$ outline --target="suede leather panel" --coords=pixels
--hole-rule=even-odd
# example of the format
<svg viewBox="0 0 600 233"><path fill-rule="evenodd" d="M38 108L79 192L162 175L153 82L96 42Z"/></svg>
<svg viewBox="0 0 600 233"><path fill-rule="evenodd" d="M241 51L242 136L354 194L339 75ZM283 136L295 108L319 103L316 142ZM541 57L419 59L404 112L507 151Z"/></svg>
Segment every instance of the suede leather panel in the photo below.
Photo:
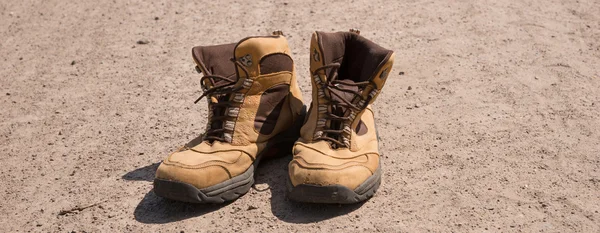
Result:
<svg viewBox="0 0 600 233"><path fill-rule="evenodd" d="M372 110L370 105L363 111L362 111L355 121L355 123L362 121L369 130L363 135L359 135L354 131L352 131L351 138L351 146L350 151L363 151L364 148L374 149L378 152L377 135L375 125L374 114ZM375 146L375 148L372 147Z"/></svg>
<svg viewBox="0 0 600 233"><path fill-rule="evenodd" d="M276 54L270 54L262 58L260 62L260 71L261 75L285 71L293 72L293 62L290 56L286 54L274 53Z"/></svg>
<svg viewBox="0 0 600 233"><path fill-rule="evenodd" d="M287 100L289 103L289 111L283 111L283 113L281 114L289 113L289 117L295 122L300 116L304 114L305 109L304 108L304 102L301 91L298 84L297 83L297 79L295 73L295 68L290 82L290 94Z"/></svg>
<svg viewBox="0 0 600 233"><path fill-rule="evenodd" d="M255 132L259 135L258 136L256 140L258 142L265 142L269 140L280 133L282 133L294 122L293 119L298 119L298 114L296 114L292 111L288 110L289 111L281 111L279 115L279 119L275 125L275 127L271 133L269 134L264 134L260 133L257 131ZM283 106L291 106L291 103L296 99L291 95L289 95L285 98Z"/></svg>
<svg viewBox="0 0 600 233"><path fill-rule="evenodd" d="M235 48L234 55L235 60L239 60L249 55L252 61L249 66L245 67L249 72L248 77L256 77L261 74L260 69L260 64L259 64L263 57L272 54L290 54L288 44L286 38L282 36L268 36L266 37L251 37L244 39L237 44ZM237 67L237 72L240 77L246 77L246 75L241 68Z"/></svg>
<svg viewBox="0 0 600 233"><path fill-rule="evenodd" d="M351 154L350 156L346 156L334 154L327 156L323 156L325 152L316 149L305 145L300 145L295 149L298 154L302 153L304 155L296 157L295 162L297 162L304 165L304 167L309 167L329 169L340 169L346 167L346 166L359 165L366 163L368 163L370 158L367 154Z"/></svg>
<svg viewBox="0 0 600 233"><path fill-rule="evenodd" d="M371 80L371 83L374 84L373 88L375 88L381 91L382 90L384 85L387 80L387 78L391 72L395 58L395 53L390 53L392 54L388 54L388 55L384 61L380 66L375 74ZM376 98L375 96L371 101L371 104Z"/></svg>
<svg viewBox="0 0 600 233"><path fill-rule="evenodd" d="M156 173L156 178L165 180L176 181L185 183L190 184L194 186L199 189L209 187L231 178L228 171L223 167L219 166L215 166L207 167L200 169L187 168L165 163L161 163Z"/></svg>
<svg viewBox="0 0 600 233"><path fill-rule="evenodd" d="M237 150L225 151L206 151L202 152L191 149L175 153L168 157L168 163L179 164L183 166L195 167L200 166L208 166L212 164L232 164L237 162L241 157L243 152ZM205 156L193 156L198 153L202 153Z"/></svg>
<svg viewBox="0 0 600 233"><path fill-rule="evenodd" d="M367 133L369 130L365 123L361 120L359 120L359 122L355 128L355 130L354 130L357 135L361 136Z"/></svg>
<svg viewBox="0 0 600 233"><path fill-rule="evenodd" d="M254 159L255 159L255 155L260 151L257 145L255 144L244 146L232 146L228 143L216 141L217 142L211 143L205 142L196 146L192 148L191 149L200 153L211 153L215 151L241 151L249 155Z"/></svg>
<svg viewBox="0 0 600 233"><path fill-rule="evenodd" d="M281 111L285 102L285 98L289 95L289 85L285 84L280 84L272 87L263 92L260 98L260 103L258 107L256 117L255 115L254 127L260 134L264 134L268 135L272 133L275 127Z"/></svg>
<svg viewBox="0 0 600 233"><path fill-rule="evenodd" d="M288 117L284 117L284 115L290 116L291 114L288 108L281 108L287 111L280 111L279 119L271 133L267 137L263 136L255 129L255 120L260 103L262 94L270 88L279 85L291 85L290 82L293 74L289 72L279 72L260 76L255 78L253 85L246 95L238 116L233 137L232 145L247 145L253 143L266 141L276 134L283 131L291 125L293 118ZM289 107L289 102L288 98L285 98L284 107L287 103Z"/></svg>
<svg viewBox="0 0 600 233"><path fill-rule="evenodd" d="M300 184L309 184L322 186L335 185L341 185L353 190L361 184L356 181L363 181L364 183L363 174L368 174L372 175L372 173L368 168L361 166L352 166L342 170L322 170L318 169L312 170L308 172L300 167L296 166L290 166L290 176L294 178L292 178L292 185L296 186Z"/></svg>
<svg viewBox="0 0 600 233"><path fill-rule="evenodd" d="M295 157L304 157L303 153L312 153L316 152L321 155L330 157L343 159L358 158L364 154L379 154L378 150L376 137L372 137L370 138L365 138L368 143L366 143L357 151L352 151L348 148L339 148L333 149L327 141L322 140L312 143L306 143L297 141L295 145L293 150ZM314 154L312 155L306 155L309 156L315 156Z"/></svg>

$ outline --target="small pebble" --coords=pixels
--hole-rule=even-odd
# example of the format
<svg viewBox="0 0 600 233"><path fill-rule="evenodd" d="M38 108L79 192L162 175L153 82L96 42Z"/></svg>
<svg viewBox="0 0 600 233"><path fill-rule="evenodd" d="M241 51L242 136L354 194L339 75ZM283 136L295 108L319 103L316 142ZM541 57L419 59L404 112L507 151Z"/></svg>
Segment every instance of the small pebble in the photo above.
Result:
<svg viewBox="0 0 600 233"><path fill-rule="evenodd" d="M406 73L402 71L398 73L400 74L398 75L404 75Z"/></svg>
<svg viewBox="0 0 600 233"><path fill-rule="evenodd" d="M76 63L76 61L72 61L71 64L71 65L75 65Z"/></svg>
<svg viewBox="0 0 600 233"><path fill-rule="evenodd" d="M142 40L138 40L137 43L138 44L147 44L151 42L147 39L140 39Z"/></svg>
<svg viewBox="0 0 600 233"><path fill-rule="evenodd" d="M159 17L155 17L154 20L159 20Z"/></svg>
<svg viewBox="0 0 600 233"><path fill-rule="evenodd" d="M408 86L407 90L412 90L412 86Z"/></svg>

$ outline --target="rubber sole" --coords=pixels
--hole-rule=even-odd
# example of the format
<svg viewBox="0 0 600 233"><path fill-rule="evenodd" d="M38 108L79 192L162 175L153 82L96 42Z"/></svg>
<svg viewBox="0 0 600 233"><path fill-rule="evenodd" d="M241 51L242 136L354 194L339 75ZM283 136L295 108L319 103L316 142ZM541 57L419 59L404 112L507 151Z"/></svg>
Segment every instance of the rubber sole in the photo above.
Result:
<svg viewBox="0 0 600 233"><path fill-rule="evenodd" d="M376 172L355 189L353 190L341 185L336 185L322 186L307 184L301 184L294 187L289 179L287 180L288 198L289 200L300 202L334 204L352 204L364 201L374 196L381 183L381 164Z"/></svg>
<svg viewBox="0 0 600 233"><path fill-rule="evenodd" d="M247 192L255 181L253 177L255 165L253 164L247 171L238 176L226 181L213 186L202 189L199 189L192 185L185 183L176 181L159 179L154 179L154 193L162 197L173 200L192 203L222 203L236 199Z"/></svg>
<svg viewBox="0 0 600 233"><path fill-rule="evenodd" d="M303 114L289 130L278 135L268 142L265 148L257 157L251 166L243 173L221 183L205 188L199 189L192 185L178 181L159 179L154 179L154 193L159 196L169 199L179 201L193 203L205 203L218 204L234 200L238 198L242 195L248 192L254 183L254 172L262 158L286 156L291 153L293 145L299 136L300 129L304 120Z"/></svg>

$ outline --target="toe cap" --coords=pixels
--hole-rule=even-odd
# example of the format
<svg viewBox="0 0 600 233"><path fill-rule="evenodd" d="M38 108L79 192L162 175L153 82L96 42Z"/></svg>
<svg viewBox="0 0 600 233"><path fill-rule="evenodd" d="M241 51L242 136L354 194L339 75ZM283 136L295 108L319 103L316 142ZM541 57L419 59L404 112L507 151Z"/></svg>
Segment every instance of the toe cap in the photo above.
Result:
<svg viewBox="0 0 600 233"><path fill-rule="evenodd" d="M353 153L348 151L316 149L308 145L297 145L294 151L295 155L289 166L289 174L291 182L295 186L302 184L307 184L323 186L334 185L342 185L353 190L375 173L379 166L379 155L376 153Z"/></svg>
<svg viewBox="0 0 600 233"><path fill-rule="evenodd" d="M156 174L157 179L176 181L186 183L194 186L199 189L209 187L225 181L242 173L248 169L252 164L252 160L242 152L238 151L219 152L210 154L200 153L190 150L186 150L173 153L159 165Z"/></svg>

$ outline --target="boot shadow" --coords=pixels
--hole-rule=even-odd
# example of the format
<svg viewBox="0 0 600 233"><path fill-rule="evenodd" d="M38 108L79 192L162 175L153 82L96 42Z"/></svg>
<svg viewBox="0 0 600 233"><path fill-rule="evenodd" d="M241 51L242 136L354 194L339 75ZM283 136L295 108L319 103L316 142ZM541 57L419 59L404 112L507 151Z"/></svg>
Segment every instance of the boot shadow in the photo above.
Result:
<svg viewBox="0 0 600 233"><path fill-rule="evenodd" d="M154 180L156 171L158 167L160 164L160 162L158 162L150 165L148 165L144 167L135 169L135 170L129 172L122 176L123 181L124 180L133 181L146 181L151 182Z"/></svg>
<svg viewBox="0 0 600 233"><path fill-rule="evenodd" d="M167 199L157 196L152 190L147 193L134 210L134 216L137 222L152 224L161 224L179 221L186 219L200 216L220 209L232 203L216 204L211 205L203 204L196 204L180 202ZM121 177L123 180L134 181L144 181L151 182L154 180L155 174L160 162L132 170Z"/></svg>
<svg viewBox="0 0 600 233"><path fill-rule="evenodd" d="M292 223L310 223L317 222L348 214L361 207L365 202L347 205L327 204L316 204L295 202L287 199L287 188L286 184L288 177L288 165L291 160L291 154L284 157L269 159L262 162L256 174L256 184L267 184L271 192L271 201L270 199L272 213L279 219L285 222Z"/></svg>
<svg viewBox="0 0 600 233"><path fill-rule="evenodd" d="M271 196L270 200L272 213L282 221L290 223L308 223L317 222L348 214L361 207L365 202L348 205L322 204L300 203L291 201L286 197L287 191L286 181L288 178L288 165L291 160L291 154L283 157L266 159L262 161L255 174L255 184L267 184L271 192ZM196 204L180 202L167 199L157 196L152 190L147 193L134 210L134 216L136 220L141 223L154 224L161 224L179 221L217 211L233 202L228 202L221 204ZM133 170L122 176L123 180L142 181L152 182L156 171L160 163L153 163L153 164Z"/></svg>
<svg viewBox="0 0 600 233"><path fill-rule="evenodd" d="M134 216L137 222L152 224L161 224L174 222L196 217L216 211L234 202L228 202L221 204L197 204L174 201L157 196L153 191L149 191L139 203L134 212Z"/></svg>

